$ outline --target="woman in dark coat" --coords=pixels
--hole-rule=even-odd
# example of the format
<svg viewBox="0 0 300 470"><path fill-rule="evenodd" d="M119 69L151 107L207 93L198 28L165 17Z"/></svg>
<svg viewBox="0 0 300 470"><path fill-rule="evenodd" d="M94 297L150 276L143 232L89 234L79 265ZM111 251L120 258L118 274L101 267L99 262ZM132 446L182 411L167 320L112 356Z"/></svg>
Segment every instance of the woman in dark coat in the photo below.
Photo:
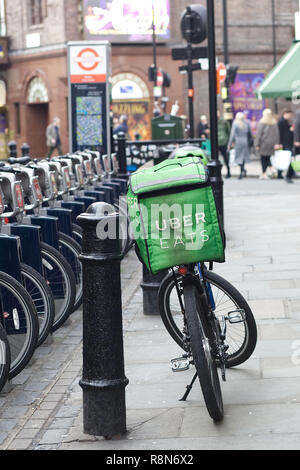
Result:
<svg viewBox="0 0 300 470"><path fill-rule="evenodd" d="M250 161L250 153L252 142L252 135L250 125L246 119L244 113L238 112L234 121L230 136L228 146L229 152L232 147L236 148L235 149L235 162L240 166L241 170L239 180L246 176L245 164Z"/></svg>

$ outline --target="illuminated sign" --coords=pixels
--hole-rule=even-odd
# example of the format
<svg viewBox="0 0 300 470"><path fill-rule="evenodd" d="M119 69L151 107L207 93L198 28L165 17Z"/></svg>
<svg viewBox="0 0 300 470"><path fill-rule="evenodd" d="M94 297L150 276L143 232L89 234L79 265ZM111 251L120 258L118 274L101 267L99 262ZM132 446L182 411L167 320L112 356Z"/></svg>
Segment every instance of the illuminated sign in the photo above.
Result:
<svg viewBox="0 0 300 470"><path fill-rule="evenodd" d="M151 41L153 32L152 28L153 22L152 1L148 0L84 0L84 17L85 39L104 39L113 42L122 42L133 41L138 42ZM153 0L156 33L158 41L164 41L170 39L170 0Z"/></svg>

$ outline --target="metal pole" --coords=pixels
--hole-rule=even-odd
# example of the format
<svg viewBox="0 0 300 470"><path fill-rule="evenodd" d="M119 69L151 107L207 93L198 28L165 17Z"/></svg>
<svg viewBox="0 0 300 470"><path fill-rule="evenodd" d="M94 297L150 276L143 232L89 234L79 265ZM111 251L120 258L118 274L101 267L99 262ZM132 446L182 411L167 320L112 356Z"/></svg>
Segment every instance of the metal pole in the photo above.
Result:
<svg viewBox="0 0 300 470"><path fill-rule="evenodd" d="M274 67L276 66L277 62L277 49L276 30L276 19L275 4L275 0L271 0L272 20L272 33L273 53L273 63ZM277 115L278 111L278 103L276 98L275 97L274 104L275 112Z"/></svg>
<svg viewBox="0 0 300 470"><path fill-rule="evenodd" d="M214 0L207 0L207 10L208 32L208 45L209 67L209 94L210 116L211 148L211 154L212 160L208 166L212 185L214 190L217 207L221 218L222 223L224 223L223 183L222 174L222 166L219 160L218 131L217 118L217 97L216 74L216 58L215 35L215 21Z"/></svg>
<svg viewBox="0 0 300 470"><path fill-rule="evenodd" d="M121 178L127 179L128 175L127 174L127 167L126 146L126 138L125 133L121 132L119 132L117 138L117 142L118 148L117 155L119 167L119 172L118 176Z"/></svg>
<svg viewBox="0 0 300 470"><path fill-rule="evenodd" d="M224 63L227 67L230 63L229 51L228 38L228 21L227 4L227 0L223 0L223 31L224 53ZM227 92L227 96L224 102L224 118L232 124L233 117L232 112L232 108L230 94L230 87L229 78L226 76L225 85Z"/></svg>
<svg viewBox="0 0 300 470"><path fill-rule="evenodd" d="M123 335L120 266L121 259L120 250L120 241L118 235L119 217L113 206L101 202L94 204L88 208L87 213L80 215L77 220L83 230L82 253L80 257L83 267L83 375L80 384L83 390L83 412L84 430L86 434L108 438L126 433L126 417L125 388L128 383L124 370ZM100 236L106 232L106 236Z"/></svg>
<svg viewBox="0 0 300 470"><path fill-rule="evenodd" d="M159 109L158 101L159 103L159 101L155 95L155 90L157 86L157 70L158 72L157 65L157 53L156 34L155 17L154 0L152 0L152 29L153 33L152 37L153 49L153 54L154 74L154 117L156 117L160 114Z"/></svg>

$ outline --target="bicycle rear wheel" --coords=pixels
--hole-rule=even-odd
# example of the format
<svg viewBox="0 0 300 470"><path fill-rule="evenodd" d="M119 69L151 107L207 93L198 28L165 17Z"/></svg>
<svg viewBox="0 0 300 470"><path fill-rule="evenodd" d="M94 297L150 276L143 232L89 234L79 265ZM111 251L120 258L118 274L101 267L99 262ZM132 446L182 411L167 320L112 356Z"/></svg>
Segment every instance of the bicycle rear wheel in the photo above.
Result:
<svg viewBox="0 0 300 470"><path fill-rule="evenodd" d="M1 322L0 325L0 393L7 381L9 373L10 367L10 349L9 344L5 330L2 326Z"/></svg>
<svg viewBox="0 0 300 470"><path fill-rule="evenodd" d="M9 374L9 379L14 378L17 374L21 372L28 363L33 355L37 345L39 334L39 322L37 313L34 304L25 288L20 283L6 273L0 272L0 293L1 297L2 325L6 332L10 348L11 356L11 362Z"/></svg>
<svg viewBox="0 0 300 470"><path fill-rule="evenodd" d="M223 278L212 271L206 271L205 276L206 280L210 285L214 301L213 312L219 320L224 315L231 311L238 310L244 310L245 321L241 323L227 325L226 342L229 346L226 367L233 367L243 363L252 355L257 343L257 331L255 319L248 303L235 287ZM174 277L172 274L168 274L162 282L160 288L158 297L160 314L167 331L178 345L183 349L183 317L178 298ZM179 273L175 273L181 295L183 294L182 281L182 277Z"/></svg>
<svg viewBox="0 0 300 470"><path fill-rule="evenodd" d="M186 285L184 288L184 294L185 316L189 338L190 346L195 366L206 405L209 414L215 422L222 421L224 412L222 395L218 373L216 363L212 353L209 338L206 337L204 325L205 319L205 312L198 312L196 302L197 291L195 285Z"/></svg>

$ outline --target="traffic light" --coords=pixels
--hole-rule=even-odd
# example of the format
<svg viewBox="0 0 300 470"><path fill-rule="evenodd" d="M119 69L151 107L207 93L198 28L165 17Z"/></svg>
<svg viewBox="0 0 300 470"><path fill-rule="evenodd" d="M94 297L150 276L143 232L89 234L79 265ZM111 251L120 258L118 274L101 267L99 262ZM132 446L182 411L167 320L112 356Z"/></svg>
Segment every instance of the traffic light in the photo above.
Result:
<svg viewBox="0 0 300 470"><path fill-rule="evenodd" d="M168 73L163 71L163 87L169 88L171 85L171 75Z"/></svg>
<svg viewBox="0 0 300 470"><path fill-rule="evenodd" d="M156 69L155 65L151 65L148 69L148 80L151 82L155 82L155 77Z"/></svg>
<svg viewBox="0 0 300 470"><path fill-rule="evenodd" d="M233 85L235 83L236 77L239 67L237 66L227 65L227 76L229 84Z"/></svg>
<svg viewBox="0 0 300 470"><path fill-rule="evenodd" d="M181 21L181 32L183 37L188 43L197 44L203 42L207 37L207 11L205 7L198 4L194 4L187 7L182 16Z"/></svg>

